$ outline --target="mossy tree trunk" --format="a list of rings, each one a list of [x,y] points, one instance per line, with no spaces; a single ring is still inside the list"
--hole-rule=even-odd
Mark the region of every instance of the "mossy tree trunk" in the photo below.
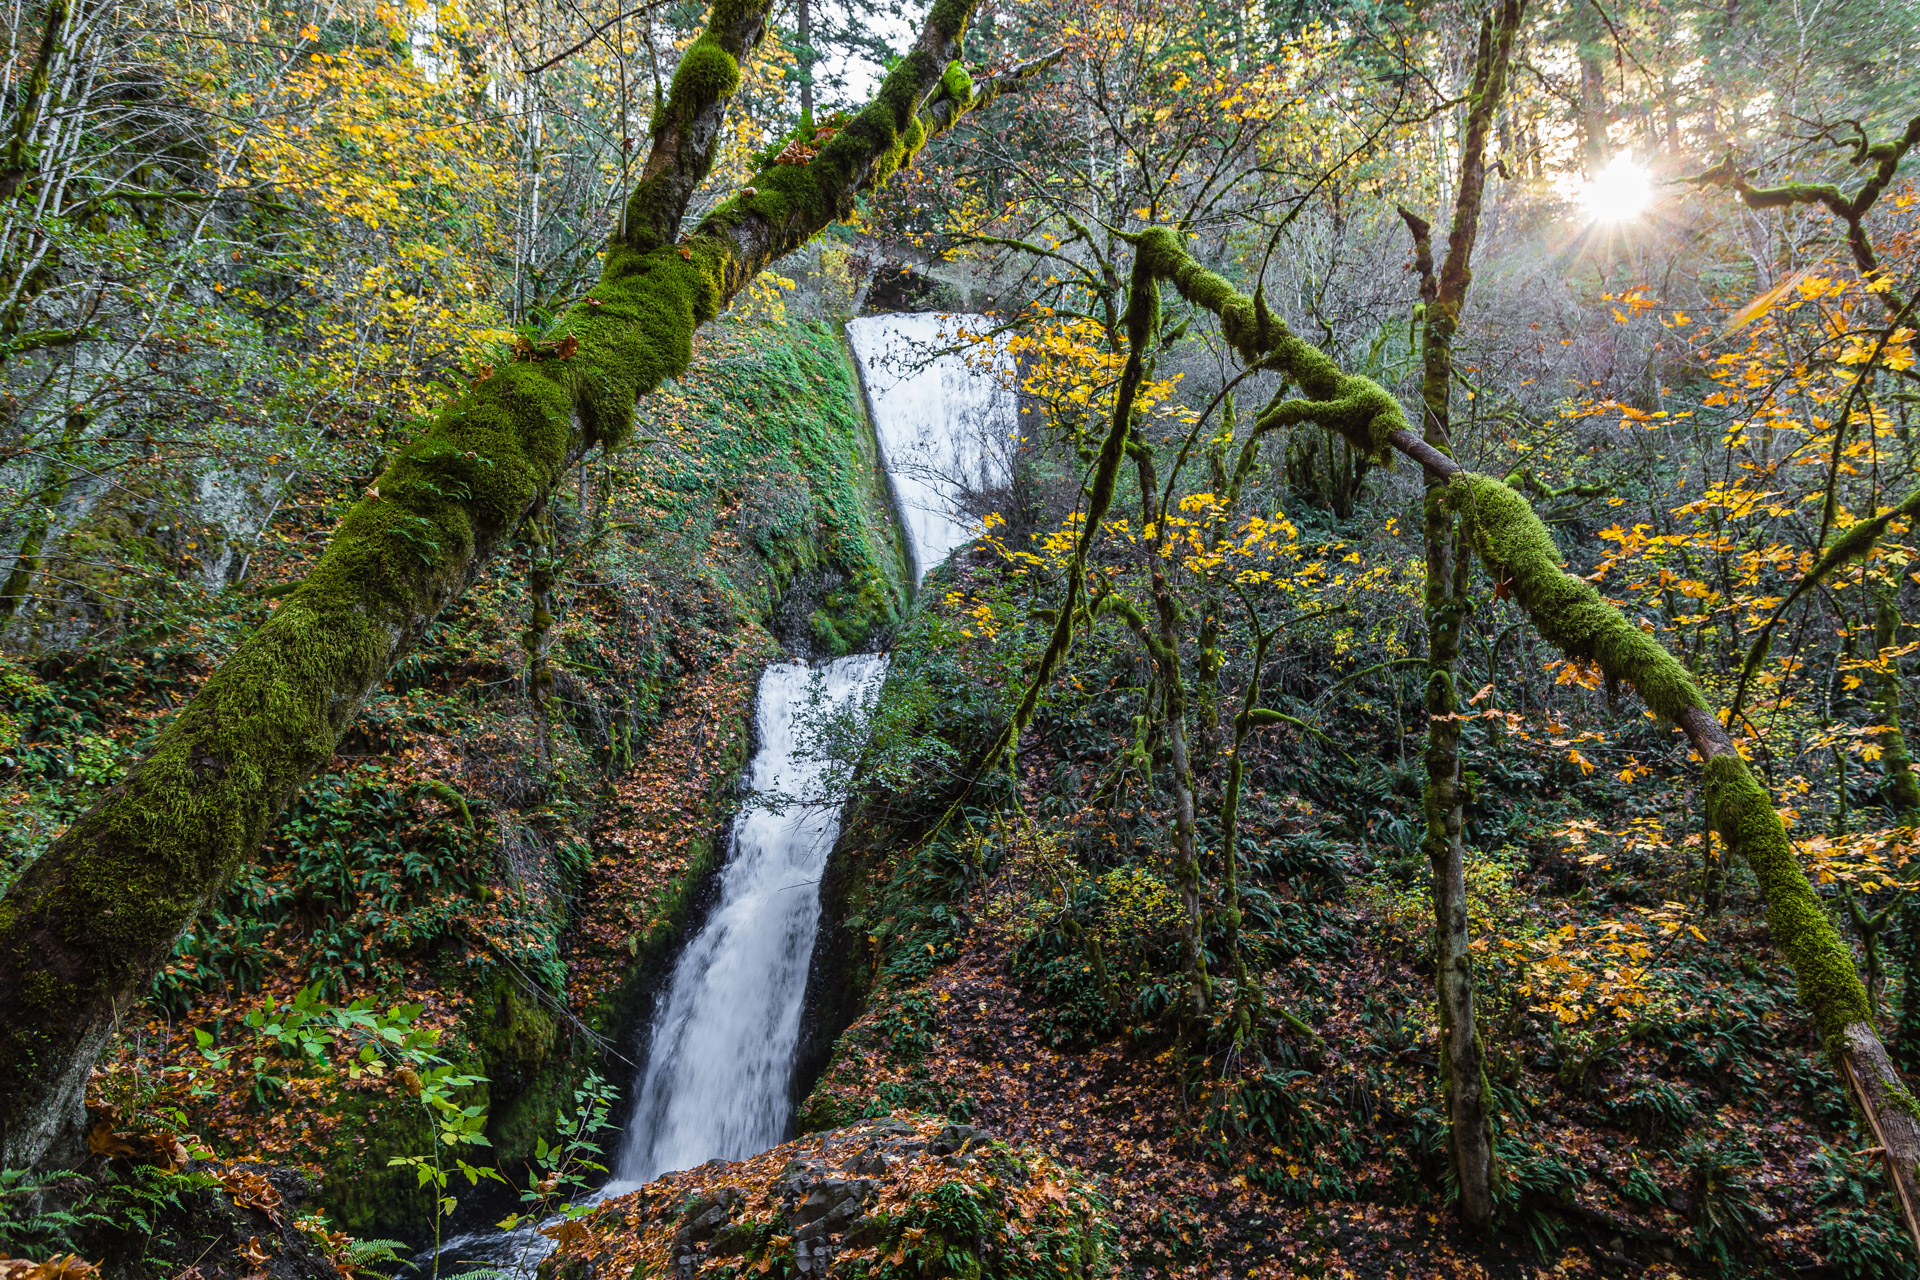
[[[1242,913],[1238,881],[1238,814],[1245,775],[1244,753],[1253,730],[1262,724],[1275,722],[1278,717],[1258,706],[1267,654],[1279,628],[1264,628],[1253,601],[1242,595],[1254,641],[1252,662],[1239,713],[1234,718],[1228,770],[1221,806],[1220,821],[1224,869],[1222,922],[1225,935],[1225,949],[1234,977],[1233,1042],[1237,1048],[1251,1037],[1265,993],[1248,971],[1241,945]]]
[[[1266,407],[1257,425],[1267,428],[1313,422],[1341,432],[1354,446],[1378,457],[1394,450],[1448,481],[1444,499],[1465,521],[1474,550],[1510,591],[1544,638],[1569,657],[1597,662],[1610,677],[1632,684],[1652,712],[1679,727],[1703,765],[1709,819],[1727,846],[1753,869],[1766,904],[1771,937],[1795,972],[1801,997],[1836,1069],[1876,1140],[1910,1237],[1919,1244],[1920,1107],[1896,1071],[1870,1018],[1866,995],[1851,954],[1795,857],[1771,797],[1753,775],[1687,669],[1662,644],[1601,600],[1593,585],[1563,571],[1551,535],[1522,495],[1495,478],[1473,475],[1410,430],[1398,400],[1368,378],[1343,372],[1328,355],[1296,335],[1256,297],[1248,297],[1194,259],[1181,236],[1166,227],[1129,234],[1140,255],[1135,271],[1171,283],[1188,302],[1218,317],[1224,338],[1245,364],[1262,364],[1287,378],[1301,394]]]
[[[1127,449],[1135,459],[1142,499],[1142,528],[1158,534],[1148,538],[1149,584],[1156,630],[1150,635],[1144,620],[1136,620],[1137,629],[1154,659],[1163,700],[1163,722],[1169,754],[1169,777],[1174,809],[1173,843],[1175,887],[1181,901],[1181,962],[1187,986],[1179,1020],[1189,1031],[1202,1028],[1211,1003],[1204,944],[1205,923],[1196,821],[1195,786],[1189,739],[1186,679],[1182,662],[1181,607],[1169,578],[1170,565],[1180,553],[1166,512],[1158,510],[1159,483],[1152,446],[1131,438]]]
[[[1428,639],[1423,850],[1429,859],[1435,921],[1434,960],[1450,1152],[1457,1177],[1462,1219],[1473,1230],[1486,1230],[1493,1216],[1493,1151],[1485,1075],[1475,1014],[1470,930],[1464,871],[1460,703],[1456,688],[1461,629],[1469,609],[1470,561],[1462,552],[1442,477],[1429,474],[1424,505],[1425,617]],[[1480,222],[1486,172],[1485,150],[1505,88],[1512,47],[1524,10],[1524,0],[1507,0],[1481,23],[1461,156],[1461,172],[1444,263],[1435,275],[1428,223],[1402,208],[1400,212],[1414,238],[1422,299],[1422,439],[1431,449],[1452,456],[1450,397],[1454,377],[1453,340],[1471,276],[1471,258]]]
[[[682,236],[679,229],[693,192],[710,171],[741,58],[761,41],[771,0],[717,0],[704,33],[687,49],[656,119],[650,155],[595,288],[519,359],[478,376],[392,464],[347,515],[303,585],[210,676],[195,699],[162,729],[149,753],[17,881],[0,905],[0,1164],[34,1164],[75,1150],[84,1083],[119,1018],[137,1005],[180,934],[260,844],[271,821],[310,775],[327,765],[337,741],[394,663],[475,579],[574,464],[595,446],[618,447],[630,433],[636,399],[688,367],[694,328],[718,314],[761,268],[852,211],[857,193],[883,182],[935,134],[1052,60],[1036,60],[977,85],[954,64],[975,0],[936,0],[915,46],[885,77],[873,101],[805,165],[776,165]]]
[[[1920,784],[1916,782],[1911,756],[1904,738],[1901,719],[1902,682],[1897,657],[1889,657],[1888,652],[1895,644],[1900,617],[1890,593],[1883,592],[1877,599],[1874,637],[1876,658],[1881,668],[1876,671],[1876,708],[1887,802],[1898,825],[1920,827]]]
[[[812,43],[811,0],[795,0],[796,34],[796,56],[801,110],[800,127],[810,132],[813,128],[815,111],[813,69],[816,59]]]
[[[544,504],[526,522],[529,547],[528,590],[530,609],[529,623],[521,641],[526,660],[524,675],[526,693],[534,712],[536,739],[536,762],[543,775],[552,769],[552,707],[555,679],[548,657],[554,620],[554,594],[559,564],[554,540],[556,531],[550,511]]]

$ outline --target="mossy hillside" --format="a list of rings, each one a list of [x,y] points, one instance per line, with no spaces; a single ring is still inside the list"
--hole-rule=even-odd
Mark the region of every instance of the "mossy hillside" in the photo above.
[[[585,1024],[615,1045],[631,1044],[641,1016],[679,951],[699,889],[721,865],[723,834],[716,829],[696,835],[688,845],[685,868],[644,904],[648,927],[632,936],[622,981],[598,992],[592,1002],[581,1006],[576,1012]],[[734,792],[748,759],[744,749],[733,756],[713,792],[717,807],[725,794]]]
[[[677,384],[641,421],[651,431],[657,413],[687,426],[661,437],[655,456],[676,460],[658,480],[662,510],[678,524],[668,535],[685,548],[716,539],[736,541],[749,555],[735,557],[724,573],[743,610],[769,624],[787,591],[825,574],[840,583],[820,593],[810,611],[811,637],[822,651],[837,655],[857,650],[901,620],[913,587],[853,369],[837,331],[821,323],[797,322],[729,347],[729,357],[696,383]]]
[[[138,993],[178,936],[258,845],[273,817],[306,778],[324,767],[360,704],[439,613],[464,592],[537,504],[590,448],[626,439],[637,400],[689,366],[693,336],[767,261],[798,246],[850,207],[855,193],[925,142],[916,114],[954,56],[972,7],[966,0],[940,0],[930,15],[931,35],[888,74],[873,104],[836,136],[812,166],[815,200],[783,221],[779,236],[738,239],[713,220],[684,244],[644,249],[613,243],[593,294],[561,319],[550,342],[531,343],[501,368],[481,371],[350,510],[298,590],[221,665],[110,802],[80,821],[56,850],[24,874],[0,908],[0,981],[21,1016],[7,1019],[0,1040],[1,1121],[9,1154],[36,1158],[71,1121],[90,1065],[113,1030],[113,1012]],[[690,76],[687,91],[714,86]],[[714,14],[717,31],[734,7]]]
[[[871,549],[889,584],[898,588],[904,605],[910,605],[917,593],[909,544],[904,526],[899,523],[895,496],[884,465],[877,436],[851,348],[840,329],[838,348],[842,373],[853,404],[859,409],[860,421],[856,436],[858,455],[857,474],[866,480],[859,495],[869,535],[878,537]],[[903,607],[899,617],[904,618],[907,610]]]
[[[738,627],[770,624],[786,595],[829,573],[845,585],[811,602],[812,642],[827,652],[849,652],[894,624],[904,607],[906,582],[900,557],[887,564],[876,552],[899,541],[887,507],[873,498],[885,480],[869,468],[876,458],[838,335],[821,325],[795,324],[719,333],[693,372],[654,399],[641,426],[657,440],[631,470],[629,508],[612,516],[640,515],[639,528],[596,557],[601,571],[634,583],[701,582],[704,645],[725,646]],[[719,865],[726,812],[749,747],[750,699],[735,712],[693,807],[679,814],[686,842],[674,855],[672,874],[633,902],[646,927],[615,952],[619,974],[613,985],[589,989],[568,983],[572,1016],[612,1044],[626,1045],[680,944],[698,888]],[[503,1167],[525,1158],[538,1138],[549,1136],[556,1102],[567,1097],[584,1063],[578,1041],[556,1043],[549,1017],[523,998],[506,1002],[529,1017],[488,1020],[478,1008],[472,1039],[483,1072],[493,1079],[490,1135]],[[650,726],[661,725],[688,679],[682,663],[656,645],[642,687],[626,691],[641,756]],[[580,681],[607,658],[591,630],[573,635],[564,625],[555,663]],[[327,1186],[386,1184],[389,1176],[347,1160],[333,1166]],[[607,805],[576,794],[582,833]],[[790,499],[787,508],[768,513],[756,501],[769,493]],[[623,1063],[598,1062],[602,1074],[622,1082]],[[612,747],[578,742],[578,755],[592,757]],[[342,1210],[380,1199],[356,1192]],[[576,793],[593,784],[593,769],[583,769]],[[574,949],[596,945],[583,933]]]

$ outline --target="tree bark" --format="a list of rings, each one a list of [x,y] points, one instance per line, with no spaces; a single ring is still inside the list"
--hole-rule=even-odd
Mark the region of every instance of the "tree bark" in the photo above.
[[[1148,543],[1150,594],[1153,602],[1157,635],[1150,633],[1144,619],[1134,613],[1129,618],[1155,662],[1162,691],[1174,808],[1174,882],[1183,907],[1180,934],[1183,972],[1187,985],[1180,1022],[1189,1030],[1202,1026],[1211,1002],[1204,946],[1204,904],[1202,898],[1192,763],[1187,735],[1188,708],[1181,659],[1180,610],[1167,577],[1167,559],[1178,553],[1172,533],[1162,525],[1165,514],[1157,509],[1158,480],[1150,445],[1129,440],[1128,450],[1135,458],[1142,495],[1143,529],[1157,530]]]
[[[1876,672],[1877,715],[1881,732],[1876,739],[1881,748],[1887,800],[1899,825],[1920,827],[1920,793],[1901,723],[1902,685],[1897,658],[1887,659],[1882,655],[1895,644],[1899,615],[1889,594],[1882,594],[1877,601],[1874,638],[1876,659],[1889,663],[1888,669]]]
[[[1436,987],[1451,1151],[1459,1188],[1462,1219],[1471,1230],[1484,1231],[1492,1220],[1493,1147],[1484,1070],[1475,1015],[1470,931],[1464,878],[1459,705],[1456,686],[1461,627],[1469,609],[1470,561],[1462,552],[1452,511],[1444,500],[1445,479],[1429,474],[1424,509],[1425,609],[1428,643],[1423,851],[1429,859],[1435,922]],[[1478,234],[1486,175],[1485,150],[1506,85],[1512,47],[1524,10],[1524,0],[1506,0],[1481,26],[1461,158],[1461,175],[1444,262],[1435,276],[1428,223],[1402,208],[1401,214],[1414,239],[1423,306],[1422,441],[1434,450],[1451,456],[1450,396],[1453,379],[1453,340],[1471,276],[1471,256]]]
[[[1236,1046],[1251,1036],[1264,994],[1248,972],[1241,946],[1242,915],[1238,883],[1237,820],[1245,772],[1243,754],[1252,731],[1262,719],[1258,705],[1267,654],[1275,632],[1263,630],[1251,602],[1246,606],[1255,640],[1252,665],[1243,694],[1241,709],[1233,721],[1233,739],[1220,816],[1224,862],[1223,922],[1226,936],[1226,951],[1234,976],[1234,1004],[1232,1018]]]
[[[646,170],[629,202],[625,237],[609,243],[601,282],[539,343],[499,370],[483,370],[417,443],[405,448],[345,519],[304,584],[209,677],[196,698],[159,733],[149,754],[15,883],[0,905],[0,1165],[31,1165],[75,1149],[81,1097],[92,1065],[122,1015],[136,1006],[180,934],[259,845],[270,822],[310,775],[324,766],[364,702],[440,611],[460,597],[528,515],[592,446],[617,447],[630,432],[635,400],[688,366],[693,329],[715,316],[762,267],[851,211],[857,193],[881,183],[933,136],[1050,60],[1025,64],[981,85],[947,74],[975,0],[937,0],[913,49],[888,74],[874,100],[807,165],[776,166],[675,243],[689,199],[711,167],[727,100],[739,82],[738,60],[760,41],[771,0],[718,0],[705,33],[686,51],[660,114]]]
[[[815,102],[812,70],[815,62],[811,41],[812,35],[810,0],[796,0],[796,23],[797,55],[801,112],[800,123],[803,131],[811,131],[814,125]]]

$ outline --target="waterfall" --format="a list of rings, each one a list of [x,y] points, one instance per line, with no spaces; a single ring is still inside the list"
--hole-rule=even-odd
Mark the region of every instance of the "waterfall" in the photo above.
[[[752,798],[735,821],[732,859],[722,875],[720,904],[682,954],[649,1032],[645,1069],[610,1191],[715,1158],[740,1159],[784,1141],[790,1117],[793,1058],[819,912],[818,882],[838,832],[840,796],[819,794],[823,763],[798,753],[796,711],[809,703],[830,713],[870,702],[886,669],[883,656],[857,654],[814,669],[798,663],[774,664],[762,676],[756,706],[760,745],[750,772],[754,795],[799,798],[778,810]],[[999,370],[975,368],[955,352],[940,352],[973,317],[911,313],[854,320],[847,329],[867,390],[885,468],[900,504],[917,578],[979,532],[965,511],[965,498],[1005,484],[1016,420],[1014,399]]]
[[[886,666],[883,656],[863,653],[814,668],[797,662],[770,665],[761,678],[756,707],[759,746],[749,774],[753,794],[733,826],[733,856],[722,876],[720,903],[682,954],[651,1030],[646,1069],[615,1174],[620,1183],[635,1184],[715,1158],[740,1159],[782,1142],[789,1121],[791,1075],[803,994],[819,916],[818,883],[838,831],[841,796],[819,794],[825,762],[802,754],[796,738],[796,711],[811,705],[830,713],[870,703]],[[779,809],[768,806],[766,796],[785,800]]]
[[[620,1194],[665,1172],[758,1153],[786,1139],[802,1003],[819,919],[819,881],[838,833],[842,795],[825,794],[825,767],[796,737],[802,713],[868,712],[887,666],[884,656],[863,653],[816,666],[795,662],[774,663],[762,674],[756,701],[758,744],[748,777],[752,792],[734,823],[731,858],[720,877],[720,901],[682,952],[646,1034],[644,1066],[610,1182],[594,1198]],[[1006,363],[980,368],[950,350],[961,326],[986,323],[983,316],[908,314],[857,319],[848,325],[888,475],[905,525],[917,579],[980,532],[967,501],[1006,484],[1019,423]],[[442,1261],[483,1263],[528,1278],[553,1245],[532,1222],[513,1232],[477,1232],[453,1238],[442,1247]]]
[[[966,499],[1007,485],[1019,427],[1016,400],[1010,386],[1012,367],[1007,357],[942,350],[957,345],[960,330],[986,325],[985,316],[913,313],[858,318],[846,327],[865,384],[882,457],[909,539],[917,579],[979,533],[979,522],[965,512]]]

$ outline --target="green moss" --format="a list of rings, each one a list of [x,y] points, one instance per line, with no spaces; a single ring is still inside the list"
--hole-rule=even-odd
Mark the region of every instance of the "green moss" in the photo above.
[[[1241,294],[1221,275],[1205,270],[1185,247],[1180,236],[1169,228],[1156,226],[1133,237],[1137,252],[1153,276],[1171,282],[1185,300],[1219,317],[1224,335],[1248,364],[1273,368],[1285,374],[1305,394],[1270,405],[1256,422],[1260,431],[1312,421],[1335,431],[1376,462],[1387,465],[1394,455],[1387,437],[1408,426],[1398,400],[1369,378],[1344,373],[1327,354],[1292,333],[1258,298]]]
[[[1542,635],[1569,657],[1597,662],[1609,676],[1631,683],[1651,709],[1671,722],[1688,709],[1705,709],[1706,703],[1691,675],[1658,641],[1605,602],[1591,584],[1564,571],[1553,538],[1524,497],[1492,477],[1469,475],[1455,478],[1444,490],[1444,501],[1462,516],[1473,545],[1497,580],[1505,580]]]
[[[490,1113],[487,1134],[492,1146],[492,1160],[511,1178],[531,1159],[541,1138],[552,1142],[555,1136],[555,1117],[571,1110],[576,1074],[575,1064],[565,1059],[555,1059],[548,1062],[524,1087],[505,1102],[497,1102]]]
[[[711,33],[703,36],[686,51],[673,77],[666,115],[667,120],[682,120],[701,104],[733,93],[740,84],[740,71],[738,61],[723,48]]]
[[[502,973],[497,973],[475,1007],[476,1024],[470,1036],[483,1058],[487,1077],[494,1082],[530,1074],[543,1067],[551,1057],[558,1031],[553,1017],[523,986]]]
[[[1600,598],[1591,584],[1564,572],[1553,540],[1524,497],[1491,476],[1458,476],[1444,488],[1445,501],[1462,515],[1469,537],[1495,577],[1509,582],[1514,595],[1545,638],[1570,657],[1595,661],[1610,675],[1633,685],[1650,708],[1670,721],[1707,704],[1691,676],[1665,648]],[[1761,883],[1772,934],[1797,975],[1803,999],[1825,1040],[1832,1042],[1847,1024],[1869,1018],[1866,996],[1849,953],[1798,864],[1772,801],[1736,753],[1716,755],[1705,764],[1709,819],[1733,852],[1745,859]]]
[[[1847,1024],[1871,1020],[1868,1001],[1849,952],[1799,865],[1771,799],[1738,756],[1725,753],[1706,762],[1705,771],[1709,818],[1733,851],[1744,857],[1759,881],[1766,901],[1769,930],[1795,971],[1804,1000],[1824,1041],[1832,1047]]]
[[[420,1187],[412,1168],[389,1166],[391,1158],[428,1154],[435,1139],[422,1107],[406,1096],[370,1089],[343,1095],[339,1105],[340,1119],[324,1149],[317,1153],[322,1172],[321,1202],[332,1222],[353,1235],[370,1238],[410,1238],[432,1217],[432,1193]]]
[[[941,91],[949,98],[961,104],[970,103],[972,99],[973,85],[971,78],[960,61],[957,59],[949,63],[941,81]]]

